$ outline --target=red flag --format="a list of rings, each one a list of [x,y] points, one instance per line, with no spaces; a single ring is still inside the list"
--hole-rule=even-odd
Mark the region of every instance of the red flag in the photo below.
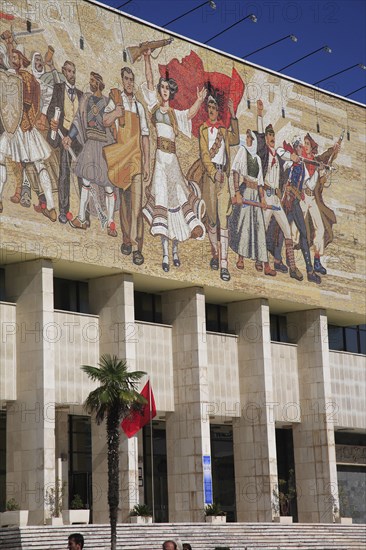
[[[136,434],[140,429],[150,422],[156,415],[156,408],[155,401],[152,389],[150,385],[150,381],[148,380],[140,394],[146,399],[147,403],[140,408],[131,411],[131,414],[122,421],[121,426],[123,430],[127,436],[129,438]]]
[[[224,95],[225,101],[223,112],[219,114],[227,128],[230,123],[230,115],[227,106],[227,101],[230,97],[233,101],[235,113],[242,98],[245,86],[243,80],[237,71],[233,66],[231,77],[219,72],[211,72],[205,71],[202,59],[195,52],[191,51],[189,55],[183,58],[181,62],[174,58],[166,65],[159,65],[160,76],[165,77],[167,72],[171,78],[175,79],[178,85],[178,92],[174,99],[170,101],[170,106],[179,110],[189,109],[197,98],[197,86],[200,90],[208,81]],[[202,104],[197,114],[192,120],[192,134],[197,138],[199,134],[199,127],[207,118],[207,114],[204,103]]]

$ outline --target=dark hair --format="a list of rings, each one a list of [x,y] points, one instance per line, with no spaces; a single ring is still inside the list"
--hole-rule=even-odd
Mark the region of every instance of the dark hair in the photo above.
[[[79,544],[83,550],[84,544],[84,538],[82,534],[78,533],[74,533],[70,535],[69,534],[68,540],[69,542],[73,540],[76,543],[74,544]]]
[[[169,100],[173,100],[175,96],[178,91],[178,85],[176,81],[172,78],[168,78],[160,77],[159,81],[157,85],[157,91],[161,96],[160,91],[160,90],[162,82],[167,82],[169,86]],[[169,542],[174,542],[172,541],[166,541]]]
[[[122,67],[121,72],[121,78],[123,78],[124,74],[125,73],[132,74],[134,80],[135,78],[135,76],[131,68],[130,68],[126,66],[124,67]]]
[[[169,543],[172,543],[174,545],[174,549],[177,550],[177,545],[175,541],[173,540],[166,540],[163,544],[163,550],[165,550],[165,545]]]
[[[216,105],[217,109],[220,114],[222,114],[224,107],[224,97],[225,93],[216,88],[212,85],[210,81],[209,81],[204,84],[204,85],[207,90],[207,93],[205,101],[205,108],[207,112],[208,110],[208,104],[214,102]],[[213,100],[208,98],[212,97],[214,101],[211,101]]]
[[[67,60],[66,60],[63,65],[62,67],[62,71],[64,69],[66,65],[69,65],[74,67],[75,70],[76,68],[75,63],[71,62],[73,61]]]
[[[188,543],[184,543],[183,546],[183,550],[192,550],[192,548],[190,544]]]
[[[90,76],[94,78],[98,83],[99,90],[102,91],[104,90],[105,86],[104,82],[103,81],[103,77],[98,73],[92,71],[91,73],[90,71]]]

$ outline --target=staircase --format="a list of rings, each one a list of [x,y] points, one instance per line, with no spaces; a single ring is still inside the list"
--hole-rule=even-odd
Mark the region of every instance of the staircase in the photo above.
[[[169,539],[179,539],[192,545],[193,550],[213,550],[217,547],[228,547],[232,550],[288,550],[292,549],[311,550],[366,550],[366,526],[362,524],[345,525],[331,524],[302,524],[284,525],[265,523],[233,523],[221,525],[194,523],[182,524],[158,524],[142,525],[118,524],[118,550],[161,550],[163,541]],[[0,550],[66,550],[68,535],[74,532],[81,532],[85,539],[85,550],[110,550],[110,530],[109,525],[74,525],[60,527],[32,526],[21,528],[0,528]]]

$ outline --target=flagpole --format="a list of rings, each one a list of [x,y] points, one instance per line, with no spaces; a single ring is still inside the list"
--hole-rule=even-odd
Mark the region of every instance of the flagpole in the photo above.
[[[151,455],[151,475],[152,497],[152,513],[153,517],[152,518],[153,522],[155,522],[155,508],[154,485],[154,469],[153,446],[153,440],[152,417],[152,401],[150,376],[149,379],[149,405],[150,427],[150,433],[151,447],[150,451]]]

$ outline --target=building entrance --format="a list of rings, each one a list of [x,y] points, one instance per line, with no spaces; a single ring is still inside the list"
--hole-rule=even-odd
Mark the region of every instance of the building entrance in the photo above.
[[[166,442],[166,430],[164,422],[153,421],[152,425],[153,445],[153,458],[151,455],[151,429],[149,424],[143,428],[143,444],[144,466],[144,494],[145,502],[152,510],[154,505],[154,515],[155,522],[160,522],[164,523],[169,521],[168,500],[167,471]],[[152,496],[152,468],[154,473],[154,504]]]

